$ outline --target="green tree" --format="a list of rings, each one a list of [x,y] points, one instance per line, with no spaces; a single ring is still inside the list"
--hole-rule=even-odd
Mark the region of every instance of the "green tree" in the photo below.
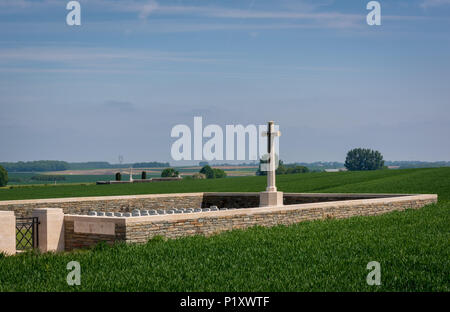
[[[69,167],[68,162],[60,161],[42,160],[40,161],[36,161],[24,162],[20,161],[15,163],[7,163],[9,162],[0,163],[0,165],[10,172],[24,172],[47,171],[58,171],[67,170]]]
[[[147,178],[147,174],[146,171],[142,171],[141,175],[141,179],[144,180]]]
[[[214,177],[217,178],[225,178],[227,175],[225,171],[221,169],[215,168],[213,169],[214,175]]]
[[[204,165],[199,172],[205,175],[207,179],[211,179],[215,178],[215,174],[213,169],[208,165]]]
[[[383,157],[379,151],[375,151],[370,149],[356,148],[349,151],[346,158],[345,165],[346,168],[351,171],[364,170],[373,170],[382,169],[384,165]]]
[[[121,181],[121,173],[119,172],[118,171],[115,175],[115,180],[117,181]]]
[[[1,166],[0,167],[0,187],[6,186],[8,182],[8,171],[7,173],[6,169]]]
[[[177,177],[179,174],[179,172],[173,168],[165,168],[161,173],[161,177]]]
[[[284,164],[282,160],[279,160],[279,164],[277,169],[276,170],[276,174],[278,175],[283,174],[287,174],[287,168]]]

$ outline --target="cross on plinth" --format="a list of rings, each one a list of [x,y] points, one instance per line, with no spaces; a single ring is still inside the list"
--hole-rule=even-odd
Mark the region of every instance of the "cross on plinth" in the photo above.
[[[269,156],[269,167],[267,173],[267,187],[265,192],[260,193],[260,207],[275,206],[283,206],[283,193],[277,191],[275,182],[276,174],[276,158],[274,144],[274,138],[281,135],[280,131],[274,131],[274,122],[269,120],[267,132],[263,132],[262,135],[268,137],[268,143],[267,148]]]
[[[275,137],[281,136],[281,131],[274,131],[274,122],[269,120],[268,124],[268,128],[267,132],[263,132],[262,135],[268,137],[267,144],[267,151],[269,155],[269,169],[267,173],[267,186],[266,191],[276,192],[277,190],[275,183],[276,172],[276,161],[274,145],[274,141]]]

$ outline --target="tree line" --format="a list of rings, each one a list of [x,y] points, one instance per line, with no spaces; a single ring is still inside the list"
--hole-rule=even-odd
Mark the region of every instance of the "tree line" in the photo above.
[[[0,166],[4,167],[8,172],[29,172],[58,171],[69,170],[69,163],[64,161],[42,160],[39,161],[29,161],[25,162],[21,161],[17,162],[4,162],[0,163]]]
[[[277,175],[284,174],[289,174],[306,173],[310,171],[307,167],[294,164],[284,164],[282,160],[279,160],[279,164],[277,170],[276,168],[276,173]],[[262,163],[263,164],[268,162],[261,161],[258,170],[257,169],[256,175],[262,176],[266,176],[267,175],[267,171],[265,171],[261,170]]]
[[[8,172],[39,172],[52,171],[75,170],[102,169],[106,169],[130,167],[137,168],[165,167],[169,167],[171,165],[169,163],[159,162],[144,162],[128,164],[111,164],[107,162],[83,162],[71,163],[63,161],[49,160],[41,160],[39,161],[30,161],[22,162],[24,161],[14,162],[1,162],[0,166],[4,167]]]
[[[356,148],[348,151],[344,165],[346,169],[350,171],[354,171],[377,170],[385,168],[385,162],[382,155],[379,151],[374,150],[365,148]],[[276,170],[276,175],[284,174],[288,174],[305,173],[311,171],[305,166],[300,166],[296,164],[291,164],[285,165],[282,160],[279,160],[279,164]],[[256,175],[267,175],[268,172],[261,170],[261,165],[268,162],[261,160]]]
[[[212,167],[208,165],[204,165],[200,170],[199,172],[194,174],[195,175],[185,177],[185,178],[192,179],[208,179],[225,178],[227,175],[225,171],[221,169],[217,168],[212,168]],[[162,171],[161,176],[162,177],[175,177],[179,176],[179,171],[174,169],[175,168],[167,168]]]

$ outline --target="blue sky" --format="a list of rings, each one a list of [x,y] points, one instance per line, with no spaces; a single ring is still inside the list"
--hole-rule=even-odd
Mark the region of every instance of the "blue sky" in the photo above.
[[[387,160],[450,160],[450,16],[450,0],[381,1],[382,26],[367,26],[367,1],[350,0],[211,1],[81,0],[81,26],[66,26],[66,0],[0,0],[0,161],[55,159],[71,161],[105,160],[115,163],[120,153],[126,162],[149,161],[170,161],[171,129],[177,124],[192,125],[194,116],[202,116],[205,124],[261,124],[273,119],[279,124],[283,134],[280,143],[280,157],[286,161],[343,161],[348,150],[355,147],[366,147],[379,150]]]

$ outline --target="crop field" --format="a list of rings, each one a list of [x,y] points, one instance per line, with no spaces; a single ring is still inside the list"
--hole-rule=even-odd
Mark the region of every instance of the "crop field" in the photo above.
[[[206,238],[198,236],[169,240],[154,238],[146,244],[118,244],[111,247],[101,244],[92,249],[59,254],[40,254],[30,252],[11,257],[0,257],[0,291],[291,291],[450,291],[450,168],[387,170],[368,172],[314,173],[279,176],[278,181],[279,189],[288,192],[438,193],[440,202],[420,209],[395,212],[373,217],[357,217],[339,220],[321,220],[270,228],[256,227],[245,230],[236,230]],[[70,186],[24,187],[0,190],[0,199],[75,196],[211,191],[259,191],[265,187],[265,177],[243,177],[208,181],[194,180],[138,185],[87,186]],[[381,265],[381,286],[370,286],[366,284],[367,262],[378,261]],[[67,263],[74,260],[81,263],[81,286],[67,286]]]
[[[309,173],[277,176],[277,185],[280,190],[286,192],[355,192],[384,193],[437,193],[441,196],[448,196],[447,192],[450,187],[450,168],[387,170],[365,172]],[[13,186],[0,189],[0,200],[50,198],[69,197],[144,194],[200,192],[233,192],[237,191],[246,192],[254,192],[264,190],[266,185],[266,176],[253,176],[228,179],[204,180],[190,180],[137,184],[103,185],[58,185],[36,186]]]
[[[99,181],[107,181],[115,179],[115,173],[120,171],[122,174],[122,180],[129,180],[129,176],[130,172],[129,168],[123,168],[119,169],[100,169],[70,170],[33,173],[17,172],[10,172],[8,185],[12,186],[41,184],[45,185],[56,184],[69,184],[92,183]],[[216,168],[224,169],[229,177],[242,176],[254,176],[258,167],[244,166],[212,166]],[[141,172],[144,171],[147,173],[147,178],[160,177],[161,173],[164,168],[133,168],[133,179],[141,179]],[[202,167],[175,167],[175,169],[179,171],[182,176],[189,176],[199,172]],[[48,181],[40,181],[32,178],[37,176],[45,176],[49,177]],[[56,182],[50,178],[55,176],[59,178]]]
[[[73,184],[81,184],[94,183],[98,181],[105,181],[114,180],[114,175],[90,174],[63,174],[51,175],[52,176],[56,176],[64,178],[63,180],[51,181],[52,180],[46,181],[33,180],[32,177],[45,175],[49,176],[50,174],[46,174],[20,173],[10,173],[9,176],[10,181],[8,183],[9,186],[34,185],[36,184],[41,185],[50,185]],[[160,173],[151,173],[147,172],[147,178],[160,177]],[[122,174],[122,180],[129,180],[129,174]],[[142,175],[138,174],[133,174],[133,179],[140,179]]]

